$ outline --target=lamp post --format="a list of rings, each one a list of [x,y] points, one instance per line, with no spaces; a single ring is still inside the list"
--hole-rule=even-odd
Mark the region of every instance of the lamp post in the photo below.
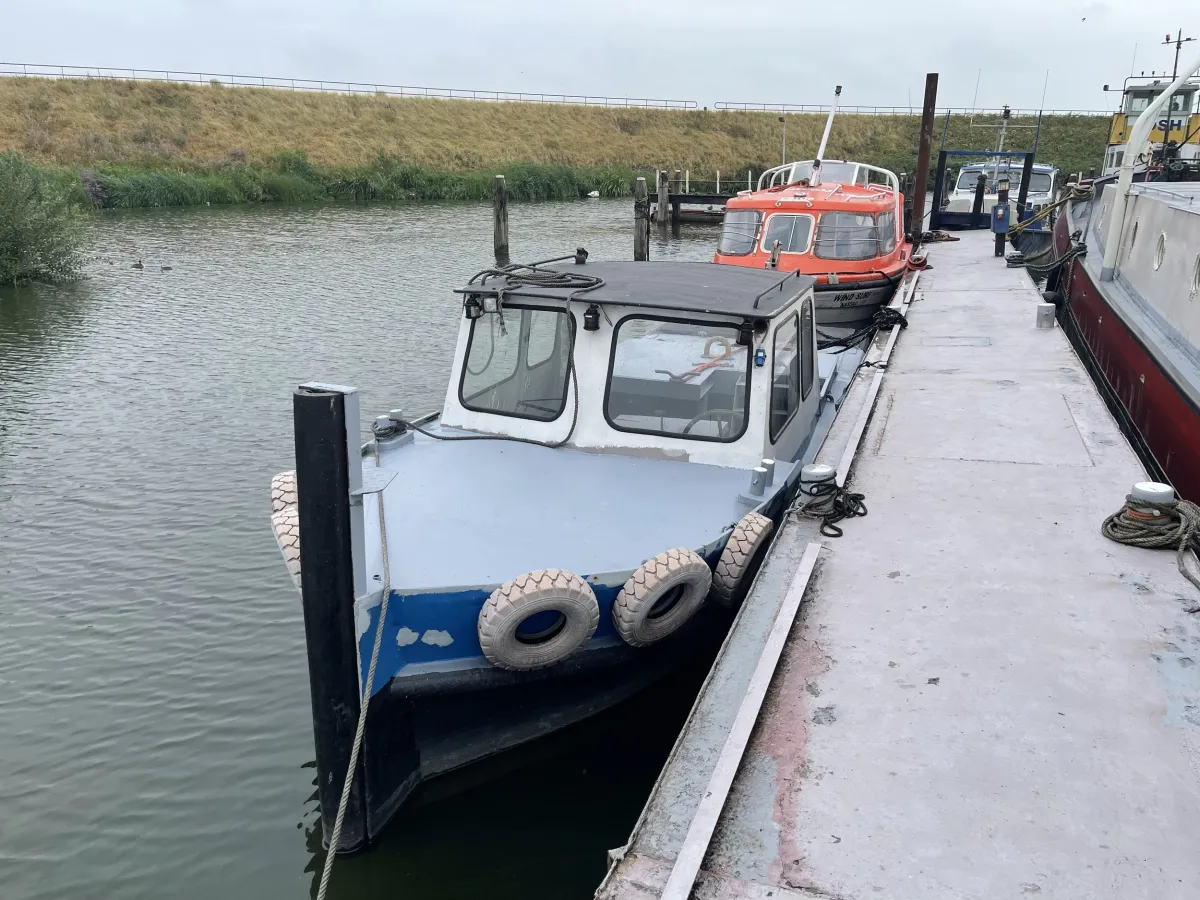
[[[780,115],[777,120],[783,125],[782,134],[782,153],[781,164],[786,164],[787,160],[786,141],[786,118],[784,115]]]

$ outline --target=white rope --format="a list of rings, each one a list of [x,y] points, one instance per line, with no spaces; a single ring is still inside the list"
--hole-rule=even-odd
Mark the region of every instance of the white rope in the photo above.
[[[359,754],[364,735],[368,709],[381,643],[383,624],[386,616],[390,594],[390,572],[383,495],[380,491],[377,499],[383,570],[383,596],[375,632],[373,648],[368,672],[360,702],[360,711],[349,763],[334,825],[330,839],[316,900],[325,900],[326,893],[348,804]],[[379,465],[379,451],[376,443],[376,464]]]

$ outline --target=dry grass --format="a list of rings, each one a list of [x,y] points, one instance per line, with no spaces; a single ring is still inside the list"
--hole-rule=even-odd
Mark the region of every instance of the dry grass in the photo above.
[[[0,151],[17,150],[33,161],[68,166],[133,166],[153,169],[200,170],[240,163],[274,164],[281,152],[302,151],[316,167],[361,167],[382,156],[445,173],[479,173],[517,162],[578,168],[616,166],[628,169],[681,168],[708,175],[718,169],[732,178],[743,178],[746,168],[762,169],[779,162],[780,125],[774,113],[708,112],[704,110],[609,109],[529,103],[496,103],[374,96],[348,96],[301,91],[93,79],[0,78]],[[916,161],[917,116],[840,115],[830,140],[829,157],[856,158],[910,173]],[[1046,121],[1038,158],[1070,170],[1096,166],[1103,154],[1108,120],[1091,116],[1060,116]],[[814,152],[824,124],[823,115],[788,115],[787,154],[800,159]],[[992,143],[996,134],[955,116],[948,144],[961,147]],[[1032,131],[1011,132],[1007,145],[1026,150]]]
[[[617,165],[631,168],[678,167],[698,172],[735,172],[772,165],[779,159],[780,128],[775,114],[721,111],[670,111],[400,98],[219,86],[198,86],[99,79],[87,81],[0,77],[0,151],[15,149],[36,162],[75,166],[124,164],[192,168],[243,162],[269,164],[283,151],[304,151],[317,166],[357,166],[383,155],[447,172],[478,171],[513,162],[586,167]],[[839,116],[831,141],[830,156],[859,158],[904,170],[912,169],[919,126],[915,116]],[[1040,156],[1070,169],[1099,163],[1108,124],[1103,118],[1064,117],[1046,125]],[[821,115],[788,116],[788,154],[799,159],[814,153],[824,121]],[[995,139],[992,133],[967,129],[965,120],[954,120],[950,142],[962,147]]]

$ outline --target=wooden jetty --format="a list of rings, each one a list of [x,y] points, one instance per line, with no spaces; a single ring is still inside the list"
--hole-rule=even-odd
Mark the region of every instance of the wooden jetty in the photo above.
[[[907,329],[871,351],[878,366],[862,370],[820,455],[864,497],[870,515],[844,523],[842,539],[821,538],[812,519],[790,519],[782,529],[626,846],[615,851],[599,900],[882,898],[889,900],[1019,897],[1172,900],[1200,897],[1200,615],[1188,614],[1200,598],[1177,570],[1174,552],[1130,548],[1104,539],[1099,527],[1146,473],[1060,329],[1035,326],[1041,297],[1026,275],[994,257],[988,233],[964,233],[959,243],[935,245],[915,291]]]

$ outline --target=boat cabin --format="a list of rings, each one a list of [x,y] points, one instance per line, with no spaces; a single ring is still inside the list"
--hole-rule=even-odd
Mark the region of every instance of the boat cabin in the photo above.
[[[464,313],[441,421],[442,426],[610,453],[648,454],[728,466],[755,467],[764,457],[791,460],[807,440],[819,393],[812,278],[766,270],[754,273],[701,263],[616,263],[574,264],[557,270],[519,270],[508,275],[488,275],[462,289]]]
[[[1152,153],[1161,158],[1165,147],[1169,147],[1173,156],[1179,160],[1192,161],[1200,159],[1200,79],[1192,79],[1171,97],[1160,114],[1159,119],[1148,138]],[[1172,80],[1164,76],[1159,78],[1135,77],[1126,78],[1122,93],[1122,107],[1113,116],[1102,175],[1116,174],[1124,163],[1130,137],[1135,121],[1170,84]],[[1146,170],[1143,162],[1138,171]]]
[[[761,190],[740,193],[728,201],[714,262],[734,266],[802,272],[815,278],[817,319],[822,325],[866,320],[891,297],[906,268],[908,251],[903,234],[903,199],[896,174],[859,162],[823,162],[815,179],[812,160],[767,171],[760,180]]]
[[[983,213],[990,215],[990,211],[998,200],[999,181],[1003,179],[1008,179],[1010,201],[1015,204],[1020,191],[1023,177],[1023,166],[1006,163],[979,162],[964,165],[957,176],[952,190],[948,191],[943,211],[951,213],[972,213],[979,175],[984,175],[985,185]],[[1051,165],[1035,164],[1032,170],[1026,205],[1027,214],[1032,215],[1054,202],[1058,186],[1058,170]]]

